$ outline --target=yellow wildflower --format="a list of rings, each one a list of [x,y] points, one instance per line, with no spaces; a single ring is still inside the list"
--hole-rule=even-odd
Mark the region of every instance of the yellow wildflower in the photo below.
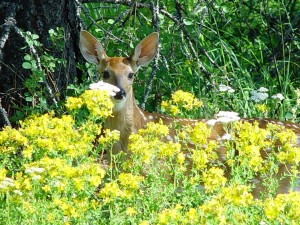
[[[162,101],[161,106],[162,110],[165,111],[169,112],[173,115],[177,115],[177,114],[181,113],[181,109],[183,108],[186,110],[190,110],[201,107],[204,104],[196,98],[195,97],[193,94],[187,92],[181,91],[183,90],[179,90],[172,94],[171,100],[167,101]]]
[[[65,105],[68,108],[66,109],[73,110],[80,109],[82,107],[83,103],[83,102],[82,98],[68,97]]]
[[[126,210],[126,215],[131,216],[135,215],[136,214],[137,214],[136,210],[132,207],[128,207]]]
[[[209,163],[209,158],[207,154],[204,150],[192,150],[192,159],[193,163],[195,166],[197,170],[201,170],[205,168],[206,168],[208,161]]]
[[[190,128],[190,135],[191,141],[195,144],[202,146],[207,144],[207,140],[210,135],[211,131],[210,129],[205,123],[201,122],[197,122],[191,130]]]
[[[138,189],[140,184],[144,179],[144,177],[136,175],[134,175],[130,173],[120,173],[118,177],[119,183],[120,181],[121,186],[125,187],[127,189]]]
[[[163,145],[159,146],[158,153],[158,157],[161,158],[166,158],[171,157],[180,152],[181,147],[182,146],[178,143],[168,142],[170,143],[163,143],[161,144]]]
[[[202,178],[205,188],[206,192],[212,192],[221,187],[225,185],[227,179],[224,176],[224,172],[221,168],[213,167],[208,170],[208,171],[203,173],[203,178]]]
[[[267,218],[272,221],[276,221],[281,223],[285,220],[290,220],[291,225],[292,224],[298,224],[300,216],[300,204],[299,206],[300,198],[300,193],[298,192],[291,192],[287,194],[281,194],[277,195],[275,199],[271,198],[267,199],[264,203],[264,212]]]

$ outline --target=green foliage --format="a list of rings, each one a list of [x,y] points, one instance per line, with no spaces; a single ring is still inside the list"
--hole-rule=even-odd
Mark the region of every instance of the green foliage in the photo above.
[[[31,74],[24,82],[24,87],[26,88],[26,92],[24,94],[25,101],[29,103],[28,105],[18,109],[17,113],[11,119],[15,122],[26,117],[26,116],[37,113],[43,113],[51,110],[52,109],[57,108],[58,104],[59,94],[56,83],[53,79],[52,75],[59,67],[65,63],[63,59],[56,58],[49,53],[42,45],[38,40],[39,36],[30,32],[24,32],[23,34],[25,38],[27,46],[25,47],[30,49],[30,54],[26,54],[24,57],[24,61],[22,67],[27,70],[30,70]],[[51,41],[56,48],[63,48],[63,44],[62,40],[63,36],[62,29],[57,28],[57,31],[51,30],[49,32]]]

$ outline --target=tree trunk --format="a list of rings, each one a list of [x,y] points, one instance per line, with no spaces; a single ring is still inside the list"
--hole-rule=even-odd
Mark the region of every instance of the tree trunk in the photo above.
[[[51,83],[55,85],[55,91],[52,85],[49,90],[53,92],[51,95],[54,99],[64,95],[67,85],[74,82],[76,79],[81,80],[79,71],[77,71],[76,66],[77,59],[81,57],[78,45],[80,25],[77,10],[76,1],[72,0],[12,0],[0,3],[0,96],[3,108],[7,110],[8,116],[12,116],[15,112],[14,106],[21,107],[25,105],[24,95],[25,89],[23,85],[25,80],[30,76],[30,70],[24,70],[22,66],[25,54],[30,51],[20,31],[30,31],[31,33],[39,35],[39,40],[50,55],[54,57],[64,59],[66,63],[61,68],[57,69],[51,75]],[[48,31],[58,27],[63,28],[64,36],[64,44],[62,49],[54,48],[49,39],[49,35]]]

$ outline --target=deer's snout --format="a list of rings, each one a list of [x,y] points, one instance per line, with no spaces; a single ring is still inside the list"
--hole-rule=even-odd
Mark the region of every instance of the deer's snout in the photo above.
[[[126,94],[124,90],[122,89],[120,89],[120,91],[116,93],[117,94],[113,97],[117,100],[121,100],[126,97]]]

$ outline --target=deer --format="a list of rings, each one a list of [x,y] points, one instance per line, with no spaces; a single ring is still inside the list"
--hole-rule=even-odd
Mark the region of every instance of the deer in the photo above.
[[[148,65],[157,53],[159,42],[159,34],[156,32],[152,33],[139,42],[129,57],[108,57],[103,46],[93,35],[83,29],[80,33],[80,38],[79,47],[84,58],[90,63],[95,64],[100,75],[102,82],[106,83],[114,87],[114,93],[112,97],[115,105],[113,109],[113,116],[106,119],[104,123],[104,128],[112,130],[118,130],[120,133],[120,140],[113,146],[112,153],[116,154],[120,152],[127,152],[129,137],[132,133],[136,133],[138,130],[146,127],[147,123],[163,121],[163,124],[170,125],[174,120],[174,118],[158,113],[150,113],[139,108],[136,102],[132,85],[134,81],[135,75],[140,68]],[[286,129],[291,129],[297,136],[297,142],[296,147],[300,147],[300,125],[292,122],[283,122],[278,120],[261,118],[255,119],[251,119],[243,118],[242,122],[257,123],[261,129],[265,129],[269,123],[282,126]],[[211,124],[211,131],[210,140],[216,140],[227,134],[221,121]],[[284,179],[280,181],[278,193],[287,193],[290,188],[289,179]],[[190,119],[177,119],[180,123],[193,125],[197,121],[209,124],[213,120],[205,119],[192,120]],[[258,177],[254,195],[258,196],[263,189],[261,185],[261,181]],[[283,174],[288,168],[283,165],[279,170],[278,174]],[[176,133],[171,128],[168,139],[172,140],[172,136]],[[300,184],[293,189],[300,192]],[[227,153],[221,152],[221,155],[225,155]]]

